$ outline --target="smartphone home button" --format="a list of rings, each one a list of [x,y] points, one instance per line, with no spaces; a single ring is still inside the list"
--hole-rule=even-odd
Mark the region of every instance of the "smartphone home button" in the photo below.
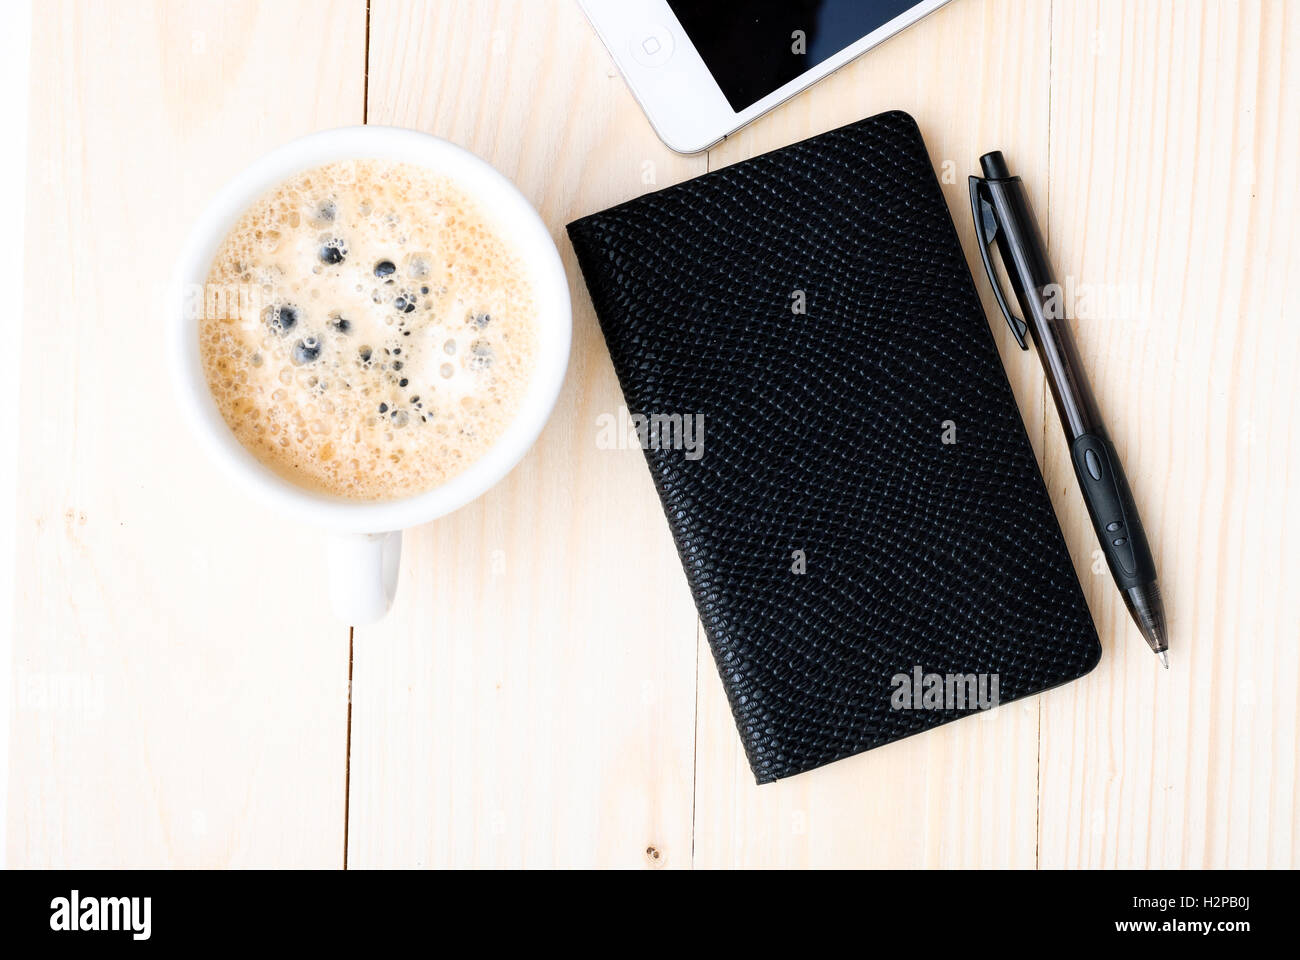
[[[636,61],[645,67],[657,67],[663,65],[672,57],[675,46],[672,33],[662,26],[652,24],[648,24],[634,34],[630,42],[631,54]]]

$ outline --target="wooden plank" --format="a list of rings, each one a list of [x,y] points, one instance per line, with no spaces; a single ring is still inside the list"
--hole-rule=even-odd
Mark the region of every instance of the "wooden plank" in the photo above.
[[[340,865],[342,857],[348,635],[320,603],[319,537],[255,507],[215,475],[174,411],[162,352],[163,302],[171,261],[190,224],[216,188],[260,153],[298,134],[362,118],[365,2],[157,2],[145,3],[49,2],[33,20],[26,273],[16,542],[20,563],[14,625],[14,704],[7,831],[10,863],[16,866]],[[310,42],[287,42],[306,22],[314,25]]]
[[[1138,636],[1103,566],[1084,582],[1107,652],[1092,677],[1051,699],[1043,720],[1041,847],[1043,866],[1138,867],[1295,867],[1300,860],[1296,741],[1300,574],[1300,506],[1294,494],[1300,470],[1294,378],[1300,363],[1300,314],[1293,295],[1300,273],[1300,189],[1294,171],[1300,148],[1300,15],[1286,2],[1124,4],[1094,0],[1054,4],[1049,240],[1059,269],[1116,301],[1103,300],[1076,325],[1080,345],[1152,542],[1172,624],[1171,673],[1165,675]],[[1088,570],[1096,546],[1062,445],[1049,447],[1048,478],[1077,566]]]
[[[573,288],[575,336],[569,379],[552,420],[536,447],[506,481],[475,504],[408,535],[397,604],[385,622],[355,633],[349,866],[464,865],[690,865],[696,616],[640,450],[598,450],[597,417],[617,411],[622,397],[562,226],[571,219],[703,171],[705,160],[675,157],[657,140],[576,3],[511,2],[450,4],[376,0],[371,9],[369,122],[413,127],[445,137],[482,155],[510,177],[537,206],[557,238]]]
[[[0,7],[0,86],[11,93],[0,105],[0,125],[10,132],[7,174],[0,183],[0,205],[9,213],[9,229],[0,235],[0,286],[10,291],[9,309],[0,319],[0,333],[12,354],[20,357],[22,345],[21,327],[25,242],[27,127],[32,10],[30,0],[21,0]],[[6,825],[10,774],[9,737],[14,688],[12,638],[17,562],[15,531],[13,523],[0,524],[0,629],[0,870],[8,866]],[[19,393],[18,375],[0,380],[0,408],[7,412],[0,421],[0,500],[12,520],[17,499],[17,452]]]
[[[1036,757],[1040,698],[1002,708],[778,784],[755,787],[706,643],[701,635],[695,861],[702,866],[1032,866],[1035,861]],[[710,165],[716,168],[878,112],[902,108],[917,118],[974,270],[982,274],[970,219],[966,175],[978,171],[978,155],[991,149],[1006,149],[1033,184],[1046,184],[1050,12],[1046,5],[964,0],[944,8],[713,150]],[[1034,444],[1041,443],[1044,392],[1036,360],[1017,349],[1000,319],[992,327]],[[979,283],[992,317],[998,316],[986,283]]]

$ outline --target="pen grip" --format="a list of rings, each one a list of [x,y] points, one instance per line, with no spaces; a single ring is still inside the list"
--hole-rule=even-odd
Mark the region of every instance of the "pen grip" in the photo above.
[[[1101,547],[1116,583],[1122,590],[1156,581],[1154,560],[1125,475],[1113,445],[1106,437],[1085,433],[1071,444],[1072,460],[1085,502]]]

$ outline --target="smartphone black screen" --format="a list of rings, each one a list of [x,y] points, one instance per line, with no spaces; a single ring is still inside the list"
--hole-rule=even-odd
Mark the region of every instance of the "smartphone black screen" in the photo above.
[[[747,0],[737,3],[718,3],[695,0],[669,0],[669,5],[734,110],[741,111],[917,4],[915,0]]]

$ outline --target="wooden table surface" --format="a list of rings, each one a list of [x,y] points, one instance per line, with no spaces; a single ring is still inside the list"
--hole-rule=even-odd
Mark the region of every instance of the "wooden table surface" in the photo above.
[[[221,2],[37,0],[31,23],[25,303],[19,359],[14,608],[6,837],[10,866],[397,866],[402,865],[1283,867],[1299,864],[1300,442],[1296,395],[1300,364],[1300,8],[1286,1],[958,0],[704,155],[679,157],[658,140],[573,0],[225,0]],[[1059,270],[1077,292],[1078,339],[1148,526],[1173,622],[1172,671],[1165,674],[1137,635],[1098,554],[1035,355],[1020,353],[996,312],[989,316],[1104,645],[1102,664],[1083,681],[774,785],[754,786],[641,452],[599,448],[597,419],[623,401],[562,225],[579,215],[894,107],[918,119],[978,277],[965,180],[984,150],[1003,148],[1029,184]],[[160,338],[166,273],[189,226],[216,188],[263,152],[308,131],[366,121],[425,130],[477,151],[520,186],[550,224],[571,278],[575,341],[566,387],[541,441],[506,481],[472,506],[408,534],[397,605],[382,624],[352,632],[333,621],[322,593],[321,536],[256,506],[214,473],[172,405]]]

